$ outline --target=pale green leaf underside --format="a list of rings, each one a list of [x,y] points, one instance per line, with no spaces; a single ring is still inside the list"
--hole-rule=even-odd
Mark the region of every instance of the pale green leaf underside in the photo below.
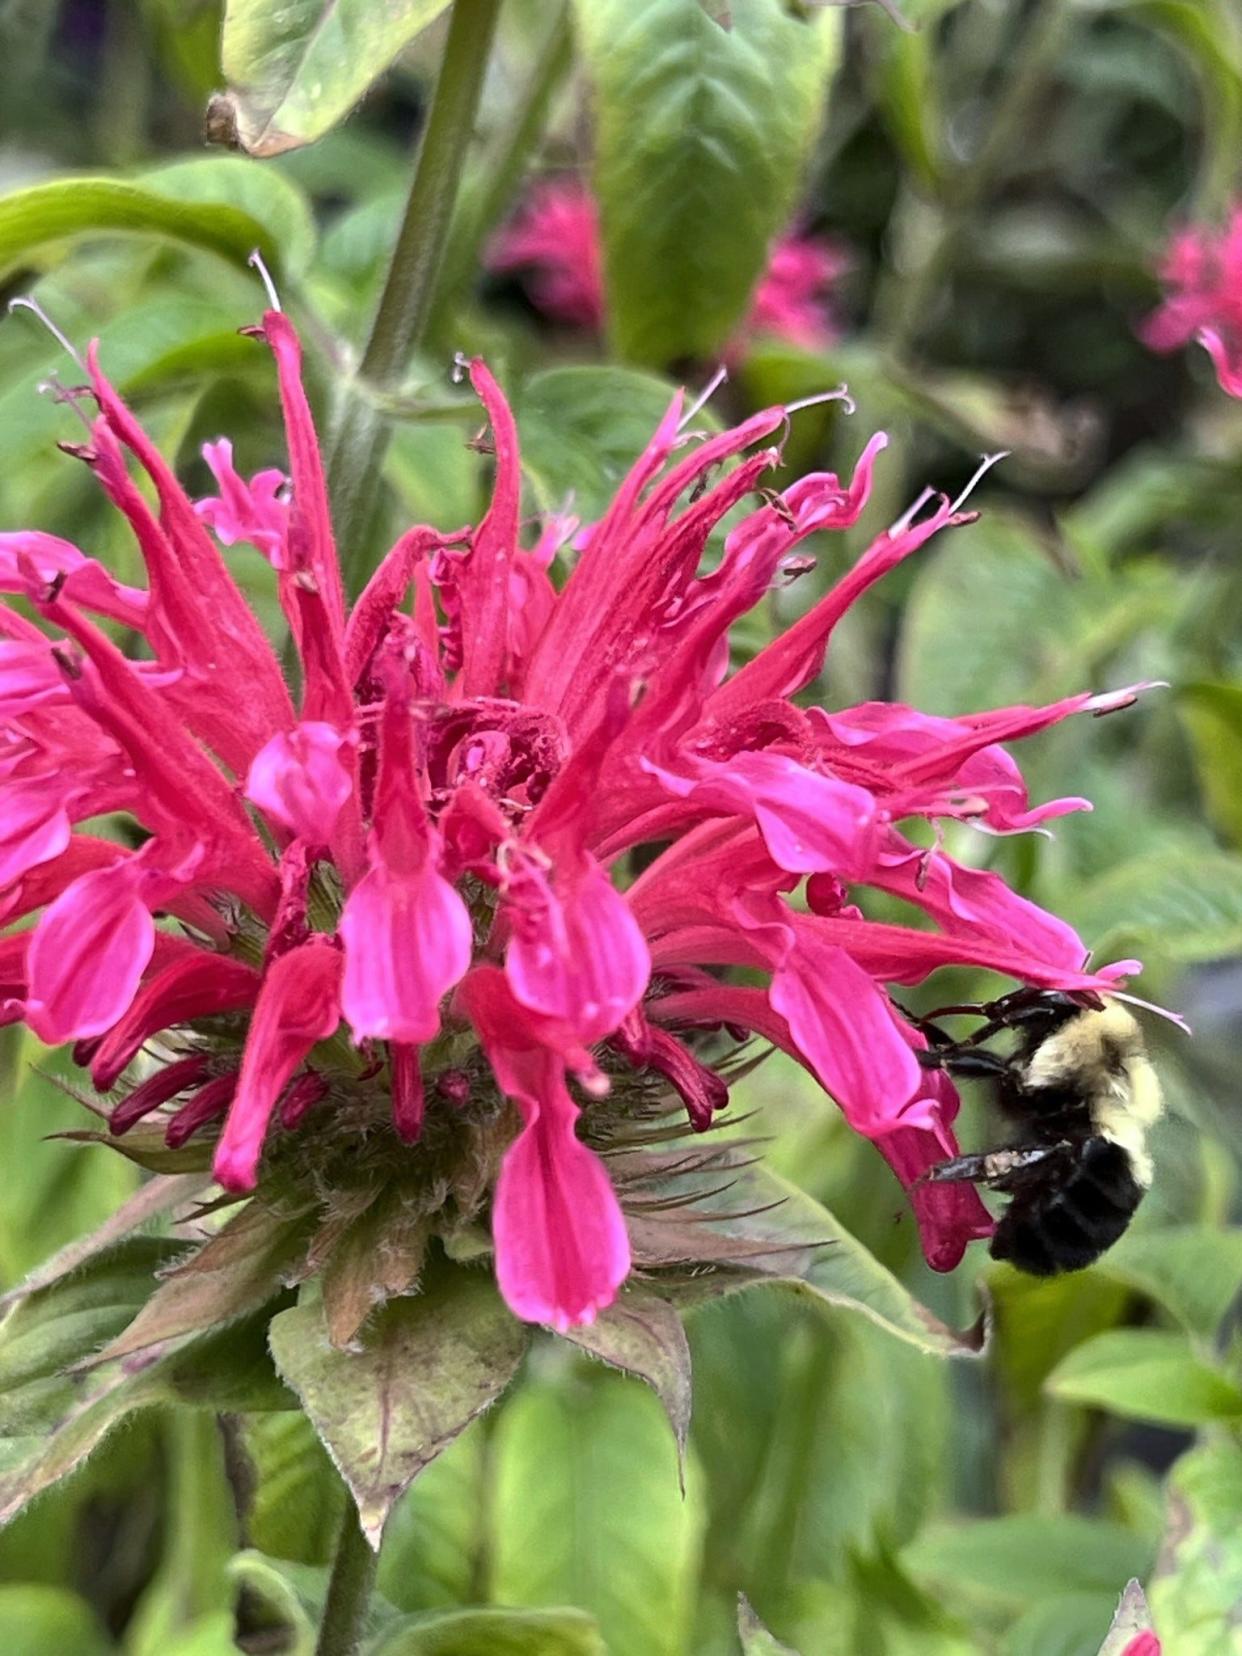
[[[414,37],[447,8],[448,0],[283,0],[229,0],[225,13],[221,52],[222,67],[229,87],[228,106],[238,142],[253,155],[267,157],[304,145],[326,132],[344,116]]]

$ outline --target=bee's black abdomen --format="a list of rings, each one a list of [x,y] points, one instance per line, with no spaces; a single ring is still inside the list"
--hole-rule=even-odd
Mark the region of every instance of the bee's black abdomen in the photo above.
[[[1009,1260],[1019,1269],[1039,1276],[1081,1269],[1094,1261],[1124,1233],[1144,1193],[1134,1174],[1129,1155],[1122,1147],[1102,1138],[1091,1138],[1075,1146],[1071,1166],[1059,1169],[1056,1179],[1033,1181],[1015,1192],[995,1231],[990,1250],[994,1258]]]

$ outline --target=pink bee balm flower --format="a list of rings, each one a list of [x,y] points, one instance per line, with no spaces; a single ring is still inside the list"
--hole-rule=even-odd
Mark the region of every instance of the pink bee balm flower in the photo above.
[[[1167,290],[1165,301],[1142,325],[1142,338],[1151,349],[1162,352],[1176,350],[1195,338],[1210,354],[1222,389],[1232,397],[1242,397],[1242,206],[1235,206],[1224,228],[1218,231],[1206,225],[1189,226],[1174,236],[1158,271]]]
[[[1161,1656],[1162,1647],[1160,1641],[1152,1631],[1142,1631],[1128,1643],[1121,1656]]]
[[[524,271],[534,305],[550,318],[576,328],[602,331],[607,315],[599,211],[591,192],[578,180],[567,178],[536,183],[518,214],[493,240],[487,256],[490,268],[497,272]],[[829,304],[832,287],[849,268],[848,255],[826,238],[789,231],[773,242],[766,267],[755,288],[748,313],[724,353],[727,358],[741,357],[754,337],[766,334],[806,349],[822,348],[835,340],[839,332]]]
[[[715,437],[686,433],[678,395],[559,585],[548,574],[562,524],[524,544],[517,431],[505,397],[481,360],[468,365],[492,429],[496,461],[492,504],[475,530],[453,536],[415,528],[399,539],[352,608],[346,605],[295,330],[273,309],[257,331],[275,356],[291,471],[240,478],[226,442],[208,446],[220,496],[192,503],[89,353],[95,416],[83,457],[132,529],[148,568],[146,590],[125,588],[74,548],[35,534],[0,536],[0,584],[32,603],[47,633],[0,605],[2,888],[3,1020],[21,1017],[47,1042],[74,1041],[98,1088],[111,1090],[146,1045],[163,1042],[165,1068],[132,1076],[112,1118],[117,1133],[161,1112],[170,1144],[215,1134],[214,1172],[229,1191],[320,1180],[314,1144],[341,1160],[379,1142],[387,1166],[419,1168],[456,1224],[490,1216],[499,1285],[517,1316],[566,1329],[610,1305],[631,1266],[626,1217],[596,1146],[652,1086],[672,1092],[701,1131],[727,1101],[727,1082],[707,1060],[712,1030],[756,1035],[802,1063],[909,1186],[928,1261],[947,1270],[991,1223],[972,1187],[919,1181],[930,1166],[955,1154],[953,1084],[917,1062],[924,1041],[889,991],[957,963],[1068,991],[1111,988],[1127,966],[1088,971],[1074,930],[985,873],[908,839],[902,823],[962,818],[996,833],[1019,831],[1086,802],[1031,803],[1007,744],[1076,713],[1124,705],[1130,692],[941,718],[883,702],[832,711],[793,700],[817,679],[836,623],[866,589],[941,531],[970,520],[945,501],[876,537],[834,587],[739,672],[727,672],[729,628],[778,584],[807,536],[851,528],[864,510],[884,436],[868,442],[849,481],[821,472],[764,495],[788,415],[774,407]],[[270,558],[301,665],[298,702],[219,548],[247,538]],[[868,885],[908,904],[911,924],[866,920],[855,900]],[[121,811],[141,827],[140,850],[97,837],[84,824]],[[763,502],[733,525],[709,574],[700,568],[710,534],[750,496]],[[142,660],[125,656],[91,613],[142,633]],[[126,450],[148,478],[155,504],[130,480]]]

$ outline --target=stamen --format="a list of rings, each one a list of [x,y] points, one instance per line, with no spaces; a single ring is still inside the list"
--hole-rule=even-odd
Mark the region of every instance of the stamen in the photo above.
[[[7,308],[10,314],[21,308],[30,311],[75,363],[83,374],[89,376],[89,371],[85,362],[77,350],[67,337],[51,319],[38,302],[29,296],[19,296],[9,300]]]
[[[90,420],[81,407],[80,400],[82,396],[91,394],[87,388],[72,389],[65,387],[53,372],[46,380],[38,382],[36,388],[39,394],[48,396],[57,404],[69,406],[85,427],[88,437],[93,440],[95,434]]]
[[[456,385],[464,383],[468,370],[469,361],[465,353],[457,350],[454,354],[450,375],[451,382]]]
[[[678,432],[683,431],[703,409],[719,389],[729,379],[727,366],[721,364],[699,396],[685,412],[678,426]]]
[[[908,529],[921,509],[928,501],[936,496],[937,491],[930,486],[926,486],[907,511],[891,524],[887,532],[890,537],[894,537],[903,533]]]
[[[840,401],[847,416],[857,412],[857,405],[849,392],[847,384],[843,383],[833,390],[812,395],[785,405],[785,414],[790,415],[810,407]]]
[[[274,281],[259,250],[255,248],[250,254],[247,263],[257,271],[264,286],[269,302],[269,309],[279,312],[283,310]]]
[[[1008,457],[1011,451],[999,451],[995,453],[982,455],[979,465],[965,487],[950,507],[950,514],[958,512],[989,470],[1002,460]]]

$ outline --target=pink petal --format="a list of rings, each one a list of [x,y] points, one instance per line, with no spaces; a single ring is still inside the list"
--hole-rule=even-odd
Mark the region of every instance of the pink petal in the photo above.
[[[196,1086],[210,1078],[210,1063],[204,1055],[195,1055],[163,1065],[136,1087],[112,1110],[109,1120],[109,1130],[115,1136],[122,1136],[140,1120],[191,1086]]]
[[[129,519],[147,565],[151,592],[146,629],[163,665],[186,665],[187,683],[177,701],[187,709],[196,730],[239,774],[272,729],[285,728],[293,720],[288,692],[270,641],[173,472],[99,368],[97,340],[88,348],[88,366],[101,413],[92,433],[93,469],[110,497]],[[119,445],[130,449],[154,486],[158,502],[158,521],[128,471]],[[243,699],[235,691],[240,684],[248,689]]]
[[[61,855],[70,843],[71,829],[66,804],[70,795],[65,780],[55,777],[41,777],[7,784],[4,794],[4,810],[0,822],[0,888],[10,885],[30,870]]]
[[[530,292],[535,305],[553,319],[581,328],[601,329],[604,321],[604,295],[602,245],[596,205],[588,189],[576,179],[548,180],[535,186],[515,218],[494,237],[485,255],[489,269],[502,272],[525,268],[531,271]]]
[[[424,1090],[417,1047],[393,1042],[390,1048],[390,1079],[394,1128],[404,1143],[415,1143],[421,1136],[425,1107]]]
[[[283,472],[273,469],[258,472],[247,485],[234,469],[232,442],[223,439],[203,445],[202,453],[221,490],[220,496],[199,500],[194,507],[197,513],[212,529],[225,547],[246,541],[261,552],[276,569],[284,569],[284,542],[287,531],[289,507],[281,492],[288,484]]]
[[[379,864],[366,874],[348,897],[338,928],[346,950],[341,1009],[357,1038],[372,1037],[417,1044],[430,1040],[440,1028],[439,1002],[469,967],[473,940],[469,914],[456,890],[430,865],[409,874],[398,874]]]
[[[630,1268],[629,1242],[620,1208],[602,1163],[574,1134],[578,1111],[565,1086],[563,1058],[534,1040],[528,1020],[498,970],[480,967],[463,983],[459,998],[474,1024],[502,1091],[515,1100],[526,1124],[504,1158],[494,1197],[492,1222],[498,1282],[505,1299],[517,1316],[561,1329],[593,1321],[597,1312],[612,1303]]]
[[[214,1176],[225,1189],[242,1192],[253,1188],[268,1121],[281,1093],[315,1043],[335,1033],[340,1017],[339,988],[342,962],[340,952],[324,937],[316,937],[276,959],[263,980],[245,1047],[237,1090],[214,1160]]]
[[[123,1015],[133,999],[155,945],[155,926],[143,894],[143,882],[133,859],[80,876],[46,911],[34,932],[28,953],[29,993],[26,1022],[48,1046],[104,1033]]]
[[[92,1080],[99,1091],[109,1090],[123,1070],[152,1035],[194,1019],[245,1010],[254,1004],[260,984],[260,973],[247,963],[192,947],[151,976],[118,1021],[113,1022],[91,1061]]]
[[[927,1093],[923,1072],[895,1027],[888,999],[870,975],[843,950],[824,943],[792,916],[789,931],[792,939],[784,945],[784,959],[778,954],[768,997],[774,1009],[785,1018],[799,1052],[856,1131],[875,1139],[908,1122]]]
[[[1011,890],[997,873],[962,866],[941,852],[925,852],[911,846],[893,832],[889,844],[900,848],[878,860],[869,877],[870,884],[904,898],[928,912],[949,936],[961,934],[975,941],[991,938],[1002,947],[1018,947],[1027,959],[1040,961],[1046,971],[1079,971],[1089,952],[1072,926]]]
[[[458,588],[461,605],[463,657],[458,694],[464,697],[500,694],[507,681],[507,635],[511,594],[510,573],[517,550],[521,485],[516,424],[506,398],[483,362],[476,358],[470,365],[471,382],[484,403],[492,431],[496,457],[496,471],[492,502],[473,538],[471,549],[460,565]]]
[[[1230,349],[1219,332],[1215,328],[1203,327],[1198,334],[1198,341],[1207,351],[1216,370],[1219,385],[1229,396],[1242,399],[1242,349]]]
[[[127,627],[145,631],[149,600],[147,592],[118,583],[103,566],[60,537],[36,531],[0,533],[0,592],[26,593],[31,572],[42,583],[48,585],[58,576],[65,577],[62,590],[67,598]]]
[[[788,232],[773,244],[766,267],[755,290],[743,330],[749,334],[768,334],[806,349],[820,349],[831,342],[836,334],[829,308],[829,294],[833,283],[848,269],[849,259],[837,248],[822,238]]]
[[[629,1245],[623,1217],[603,1164],[574,1134],[575,1106],[549,1062],[549,1074],[540,1087],[538,1115],[525,1127],[504,1158],[494,1194],[492,1221],[498,1283],[506,1301],[516,1316],[562,1330],[593,1322],[597,1313],[612,1304],[630,1269]]]
[[[1162,1645],[1160,1641],[1154,1632],[1149,1630],[1138,1633],[1126,1646],[1121,1656],[1161,1656]]]
[[[252,761],[246,784],[246,796],[271,819],[314,847],[328,845],[340,813],[352,791],[352,776],[338,755],[350,739],[328,723],[306,720],[287,733],[274,736]]]
[[[810,610],[723,684],[709,702],[709,715],[719,721],[735,716],[748,705],[794,694],[812,682],[822,670],[826,649],[834,627],[862,593],[954,520],[947,501],[927,518],[893,533],[887,530],[874,540],[851,570]],[[859,511],[869,492],[871,462],[885,438],[879,433],[861,457],[854,482],[860,497]]]
[[[551,880],[530,859],[512,871],[505,896],[514,931],[506,954],[505,971],[514,995],[523,1006],[573,1027],[582,1042],[589,1045],[613,1030],[640,1000],[650,976],[650,956],[643,934],[627,903],[594,859],[583,853],[580,859],[568,859]]]
[[[696,767],[699,779],[680,777],[646,762],[643,767],[658,778],[669,791],[711,814],[738,813],[753,818],[775,863],[791,872],[835,872],[848,879],[866,879],[877,847],[876,801],[866,789],[812,771],[790,758],[773,752],[742,752],[721,764],[702,763]]]
[[[341,639],[344,623],[344,594],[334,541],[319,443],[301,377],[301,343],[295,330],[283,312],[268,310],[263,317],[262,330],[276,363],[289,452],[292,496],[286,540],[289,568],[306,569],[323,601],[327,623],[335,639]]]

